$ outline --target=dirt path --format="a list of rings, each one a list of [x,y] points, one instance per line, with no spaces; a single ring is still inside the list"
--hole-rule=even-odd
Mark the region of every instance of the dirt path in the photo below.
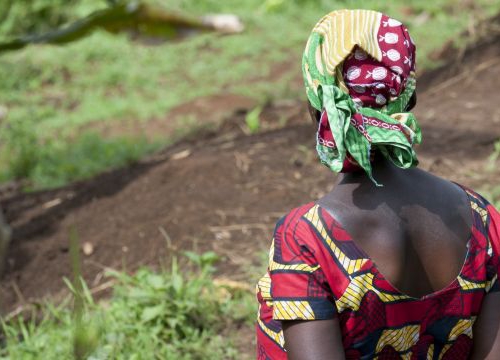
[[[6,313],[30,301],[48,296],[59,296],[66,291],[61,277],[71,275],[68,238],[72,227],[76,230],[80,243],[92,243],[93,252],[84,258],[83,274],[93,289],[103,282],[103,267],[134,269],[143,264],[158,265],[169,253],[185,249],[200,251],[213,250],[223,257],[220,274],[251,283],[257,278],[262,256],[267,249],[275,221],[289,209],[317,198],[332,187],[335,176],[318,163],[314,151],[314,131],[302,102],[283,102],[266,107],[262,114],[265,131],[256,135],[244,134],[244,114],[241,110],[227,120],[219,132],[196,135],[132,167],[104,174],[94,179],[53,191],[26,194],[4,191],[0,200],[14,231],[13,240],[8,256],[7,272],[0,284],[1,313]],[[500,136],[500,109],[494,90],[500,76],[500,36],[466,54],[458,65],[427,74],[420,80],[419,99],[416,114],[423,128],[424,142],[418,151],[423,168],[463,184],[479,189],[498,183],[499,169],[486,171],[488,155],[492,152],[494,143]],[[219,99],[217,106],[228,106]],[[288,125],[278,127],[285,120]]]

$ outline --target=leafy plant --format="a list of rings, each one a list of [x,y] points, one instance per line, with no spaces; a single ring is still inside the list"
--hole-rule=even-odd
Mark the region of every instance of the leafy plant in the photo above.
[[[262,106],[257,106],[259,107],[256,107],[246,115],[245,120],[246,126],[250,133],[255,133],[259,131],[260,127],[260,115],[262,111]]]
[[[144,267],[132,275],[112,270],[107,275],[116,282],[111,300],[100,303],[94,303],[87,287],[82,284],[84,305],[79,327],[75,327],[75,318],[67,303],[57,306],[46,304],[43,308],[43,319],[37,323],[34,319],[27,321],[20,317],[9,322],[1,321],[6,346],[0,349],[0,359],[66,359],[72,357],[78,344],[78,354],[86,354],[79,358],[94,359],[164,359],[171,360],[184,359],[188,360],[209,359],[240,359],[230,333],[252,320],[254,314],[252,293],[243,290],[215,284],[213,278],[215,253],[200,254],[188,253],[189,263],[194,269],[188,270],[174,259],[169,271],[154,272]],[[72,283],[67,282],[73,294],[79,293]]]

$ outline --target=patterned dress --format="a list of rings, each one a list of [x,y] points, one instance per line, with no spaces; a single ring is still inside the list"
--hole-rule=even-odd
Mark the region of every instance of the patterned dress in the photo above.
[[[500,290],[497,278],[500,267],[499,261],[500,247],[500,215],[489,203],[477,194],[466,189],[474,219],[465,262],[457,278],[445,288],[420,298],[413,298],[401,293],[384,278],[370,258],[352,241],[351,237],[329,213],[318,205],[312,203],[296,208],[278,222],[270,252],[270,259],[268,271],[257,284],[257,296],[259,303],[259,316],[257,324],[257,359],[262,360],[287,359],[280,320],[306,320],[339,318],[346,359],[466,359],[472,348],[473,324],[480,311],[483,298],[488,292]]]

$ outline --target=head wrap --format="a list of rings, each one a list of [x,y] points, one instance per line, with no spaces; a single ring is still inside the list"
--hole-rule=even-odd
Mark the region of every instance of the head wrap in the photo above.
[[[317,136],[317,149],[321,162],[335,172],[349,171],[350,165],[355,164],[362,168],[374,182],[370,160],[370,153],[373,147],[378,148],[382,154],[400,168],[408,168],[419,164],[412,146],[421,141],[421,132],[413,113],[404,111],[415,89],[415,46],[408,33],[407,28],[398,21],[378,12],[367,10],[340,10],[332,12],[321,19],[314,28],[307,43],[303,57],[303,73],[307,95],[311,105],[322,113]]]

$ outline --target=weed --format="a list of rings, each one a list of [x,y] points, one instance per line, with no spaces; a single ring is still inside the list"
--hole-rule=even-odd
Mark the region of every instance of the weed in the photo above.
[[[500,140],[498,140],[494,145],[494,149],[492,153],[489,158],[489,163],[488,168],[491,170],[495,169],[496,163],[500,157]]]
[[[55,306],[48,304],[44,306],[42,319],[39,323],[34,320],[25,321],[21,318],[1,323],[6,339],[6,346],[0,350],[0,359],[68,359],[77,351],[80,358],[97,359],[164,359],[168,360],[187,359],[234,359],[241,358],[233,344],[229,329],[235,330],[253,317],[254,309],[249,304],[253,302],[253,295],[246,291],[215,285],[213,281],[214,263],[218,257],[212,253],[200,254],[188,253],[187,257],[196,268],[188,271],[174,260],[169,271],[155,272],[145,268],[140,269],[133,275],[115,271],[108,272],[108,276],[116,281],[111,299],[98,304],[94,303],[86,286],[82,283],[84,310],[81,314],[80,326],[75,327],[75,316],[67,305]],[[74,283],[66,282],[74,295],[80,291],[74,287]]]
[[[245,123],[248,130],[251,134],[258,132],[260,128],[260,115],[262,111],[262,106],[257,106],[259,107],[256,107],[246,115],[245,119]]]

